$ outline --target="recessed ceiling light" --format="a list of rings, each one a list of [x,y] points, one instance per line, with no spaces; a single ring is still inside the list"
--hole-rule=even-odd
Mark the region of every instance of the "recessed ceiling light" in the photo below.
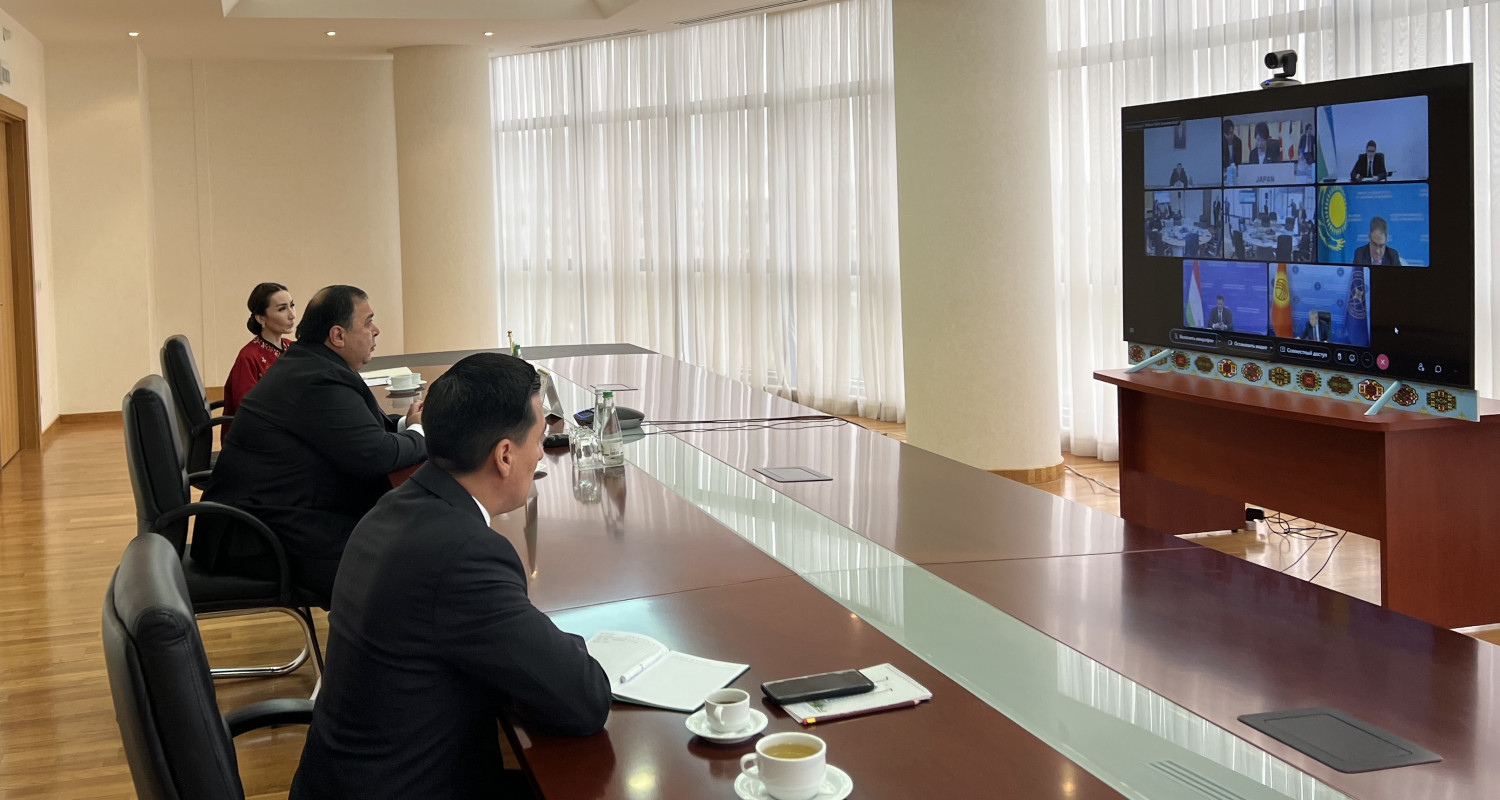
[[[137,31],[129,31],[127,36],[133,37],[131,38],[137,37],[141,34]]]
[[[492,37],[495,33],[492,31],[484,31],[484,36],[488,37]]]
[[[337,35],[337,31],[328,31],[327,30],[326,35],[330,37],[333,37]]]

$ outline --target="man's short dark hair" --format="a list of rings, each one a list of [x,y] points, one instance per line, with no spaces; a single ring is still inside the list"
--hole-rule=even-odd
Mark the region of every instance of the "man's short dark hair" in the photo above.
[[[1233,132],[1234,127],[1234,123],[1231,119],[1225,118],[1223,122],[1222,128],[1224,133],[1228,134]]]
[[[1388,228],[1386,220],[1382,217],[1376,216],[1370,220],[1370,232],[1372,233],[1378,230],[1383,233],[1388,233]]]
[[[1221,294],[1217,295],[1216,300],[1221,301],[1225,300],[1224,295]]]
[[[331,329],[335,326],[350,328],[354,327],[354,309],[358,300],[368,300],[367,294],[359,288],[346,285],[331,285],[319,290],[307,304],[297,328],[296,335],[299,341],[322,344],[327,341]]]
[[[1366,148],[1377,148],[1377,144],[1374,139],[1367,141]]]
[[[1271,138],[1269,126],[1266,122],[1258,122],[1254,129],[1254,136],[1269,142]]]
[[[451,473],[461,475],[475,472],[489,459],[497,444],[506,438],[519,443],[536,422],[531,400],[540,391],[540,380],[535,368],[523,360],[498,353],[479,353],[463,358],[431,384],[421,416],[429,456],[436,465]]]

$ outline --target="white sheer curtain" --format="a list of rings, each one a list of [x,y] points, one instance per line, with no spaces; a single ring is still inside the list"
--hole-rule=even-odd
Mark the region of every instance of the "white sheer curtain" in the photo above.
[[[896,210],[892,63],[889,0],[845,0],[804,9],[495,60],[496,180],[502,319],[523,345],[630,341],[828,411],[899,421],[905,419]]]
[[[1491,126],[1490,115],[1500,111],[1500,60],[1500,5],[1462,0],[1048,0],[1053,174],[1059,338],[1065,447],[1076,454],[1118,458],[1115,393],[1091,379],[1093,370],[1125,365],[1121,312],[1119,108],[1128,105],[1255,89],[1268,74],[1260,60],[1270,50],[1295,49],[1299,54],[1299,78],[1309,82],[1471,61],[1475,64],[1476,310],[1476,385],[1483,395],[1493,394],[1498,355],[1493,341],[1500,291],[1493,281],[1492,255],[1500,249],[1500,229],[1489,222],[1500,187],[1500,123]]]

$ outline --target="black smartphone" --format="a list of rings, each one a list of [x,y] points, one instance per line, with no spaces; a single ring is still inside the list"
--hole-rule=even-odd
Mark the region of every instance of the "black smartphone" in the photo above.
[[[873,682],[857,670],[844,670],[762,683],[761,687],[764,694],[780,705],[859,694],[874,690]]]

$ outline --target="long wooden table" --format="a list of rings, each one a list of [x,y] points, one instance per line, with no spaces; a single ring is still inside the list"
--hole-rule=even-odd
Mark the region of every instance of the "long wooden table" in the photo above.
[[[1449,628],[1500,622],[1500,586],[1493,569],[1500,559],[1500,431],[1500,403],[1482,399],[1479,423],[1431,417],[1392,409],[1367,418],[1358,404],[1176,374],[1097,372],[1096,378],[1119,387],[1121,513],[1125,519],[1172,534],[1243,527],[1246,501],[1380,540],[1382,605]]]
[[[802,464],[835,477],[829,483],[773,485],[778,496],[807,507],[967,596],[1060,642],[1058,665],[1093,662],[1327,785],[1359,798],[1500,797],[1500,766],[1484,754],[1500,752],[1500,703],[1489,688],[1498,668],[1489,645],[1048,495],[852,426],[702,433],[675,437],[740,473],[756,466]],[[893,610],[867,609],[830,595],[826,575],[799,575],[635,465],[580,492],[566,453],[548,453],[549,476],[539,479],[533,506],[498,518],[494,527],[513,542],[532,568],[532,599],[568,630],[639,629],[688,652],[752,664],[735,685],[753,692],[763,680],[889,661],[934,690],[934,701],[919,708],[815,726],[830,745],[830,761],[850,771],[859,797],[1115,797],[1119,792],[1090,772],[1088,752],[1068,750],[1053,724],[1042,739],[972,691],[974,676],[940,670],[944,658],[924,647],[922,625],[933,624],[908,593]],[[604,735],[583,739],[538,738],[519,728],[512,734],[527,768],[545,797],[731,797],[738,756],[751,746],[717,747],[692,739],[680,714],[616,704]],[[617,347],[612,355],[558,355],[544,364],[576,384],[621,383],[641,387],[620,400],[660,420],[720,419],[807,414],[811,410],[662,356]],[[1235,721],[1240,714],[1312,705],[1334,705],[1440,753],[1444,762],[1364,775],[1343,775]],[[432,380],[449,360],[417,354],[401,359]],[[800,728],[774,706],[762,703],[774,731]],[[897,636],[890,617],[904,613],[909,629]],[[1080,692],[1081,707],[1106,705]]]

